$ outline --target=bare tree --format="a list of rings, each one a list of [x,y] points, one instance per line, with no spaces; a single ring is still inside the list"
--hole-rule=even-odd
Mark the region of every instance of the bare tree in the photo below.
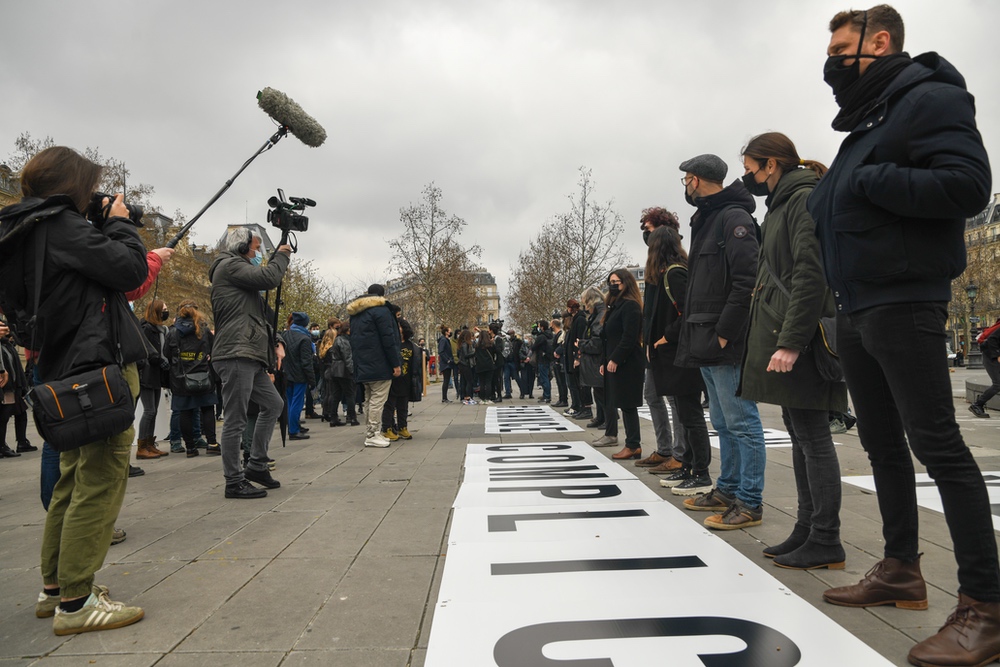
[[[581,166],[578,192],[568,196],[571,210],[556,216],[542,227],[539,233],[519,255],[517,265],[512,267],[511,292],[508,296],[506,311],[519,326],[525,327],[535,320],[550,317],[553,310],[563,308],[568,299],[577,297],[586,287],[603,283],[610,271],[629,265],[629,258],[619,240],[624,228],[623,217],[613,209],[613,200],[601,203],[596,200],[591,170]]]
[[[442,206],[443,191],[432,182],[423,189],[421,202],[400,209],[400,220],[403,225],[403,234],[389,241],[392,259],[390,266],[400,274],[404,291],[397,299],[406,303],[410,318],[420,325],[419,329],[428,339],[434,322],[440,322],[450,315],[453,304],[466,302],[475,290],[468,272],[472,257],[479,258],[482,249],[476,245],[466,248],[462,247],[457,240],[466,224],[462,218],[447,213]]]

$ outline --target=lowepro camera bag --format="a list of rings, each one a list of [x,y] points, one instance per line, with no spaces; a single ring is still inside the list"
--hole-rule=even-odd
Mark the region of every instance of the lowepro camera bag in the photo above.
[[[35,385],[32,395],[34,421],[39,432],[48,443],[59,451],[66,451],[113,436],[128,429],[134,421],[134,405],[130,388],[119,366],[113,364],[96,370],[75,374],[63,380]]]

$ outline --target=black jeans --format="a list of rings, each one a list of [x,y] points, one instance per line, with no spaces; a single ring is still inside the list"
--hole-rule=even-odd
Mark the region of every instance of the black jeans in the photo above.
[[[203,407],[179,412],[179,418],[180,428],[187,450],[195,449],[194,423],[195,411],[200,411],[202,435],[206,437],[208,443],[213,445],[218,444],[215,425],[215,404],[211,404]]]
[[[449,385],[451,380],[452,370],[451,368],[445,368],[441,370],[441,374],[443,379],[442,390],[442,400],[444,401],[448,400],[448,393]]]
[[[621,410],[623,423],[626,436],[625,446],[631,450],[635,451],[641,447],[641,442],[640,425],[637,407],[622,407]]]
[[[992,384],[980,397],[975,403],[981,407],[985,407],[986,403],[996,395],[1000,390],[1000,363],[996,359],[990,358],[984,355],[982,358],[983,365],[991,380]]]
[[[407,418],[409,407],[409,399],[405,396],[393,395],[390,393],[383,408],[381,417],[382,431],[384,432],[395,425],[399,429],[407,428],[408,424]]]
[[[842,493],[839,462],[829,427],[829,414],[827,410],[797,409],[782,407],[782,417],[792,442],[792,456],[798,503],[796,525],[809,530],[809,539],[817,544],[830,545],[840,545],[840,513]]]
[[[946,353],[946,304],[939,301],[879,306],[837,317],[838,350],[857,415],[859,436],[872,464],[886,545],[884,555],[911,562],[918,557],[918,523],[913,464],[906,443],[937,484],[954,547],[960,592],[980,601],[1000,602],[1000,572],[988,494],[981,472],[964,441],[956,421]]]
[[[689,467],[695,475],[707,474],[711,459],[711,449],[708,431],[701,402],[701,393],[693,393],[671,397],[676,407],[675,420],[684,426],[687,444],[681,459],[682,463]]]
[[[559,403],[567,403],[567,380],[564,366],[562,362],[551,363],[551,373],[553,374],[557,384],[558,400]]]
[[[474,389],[474,372],[471,366],[459,364],[459,368],[460,376],[461,398],[472,398]]]
[[[330,380],[328,390],[328,405],[324,405],[324,413],[330,422],[334,422],[339,419],[338,412],[341,402],[346,400],[345,415],[348,421],[356,420],[356,407],[355,403],[356,391],[355,383],[352,377],[335,377]]]
[[[594,416],[598,423],[607,423],[607,413],[605,409],[604,395],[604,391],[603,387],[592,387],[591,389],[593,398]],[[614,417],[618,417],[616,413]]]
[[[482,402],[487,400],[491,401],[494,399],[493,394],[493,383],[494,371],[492,370],[483,371],[477,372],[479,380],[479,398]]]

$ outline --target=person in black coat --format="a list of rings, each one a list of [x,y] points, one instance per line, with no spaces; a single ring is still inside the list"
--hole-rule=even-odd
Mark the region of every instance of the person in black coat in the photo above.
[[[166,337],[165,354],[170,369],[171,409],[179,412],[180,428],[188,457],[198,456],[194,433],[194,412],[199,411],[201,418],[202,433],[207,439],[210,447],[218,448],[214,415],[216,399],[215,384],[209,372],[213,338],[206,321],[194,302],[188,301],[181,304],[175,324]]]
[[[450,339],[451,333],[451,329],[445,325],[441,325],[440,330],[440,334],[437,341],[438,357],[438,371],[441,375],[443,379],[442,388],[442,403],[448,403],[452,402],[448,398],[448,391],[451,380],[452,374],[455,368],[455,362]]]
[[[300,422],[308,388],[316,385],[314,358],[315,358],[315,348],[308,328],[309,318],[305,312],[292,312],[290,327],[283,335],[286,351],[282,366],[286,382],[286,396],[288,415],[288,431],[290,440],[308,439],[308,429],[301,426]]]
[[[992,383],[969,408],[974,415],[981,418],[989,418],[990,415],[986,412],[986,405],[1000,390],[1000,328],[997,328],[986,338],[980,346],[983,364]],[[1000,324],[999,318],[995,324]]]
[[[479,398],[482,403],[489,404],[494,403],[493,380],[496,368],[495,350],[492,331],[486,329],[478,332],[475,350],[475,370],[479,383]]]
[[[140,398],[143,408],[143,413],[139,423],[137,446],[137,458],[155,458],[168,454],[155,446],[155,423],[158,412],[162,387],[169,387],[169,363],[166,357],[166,338],[168,330],[165,324],[170,316],[166,303],[159,299],[153,299],[147,306],[144,318],[141,322],[143,332],[154,351],[147,360],[145,366],[140,372]],[[171,452],[182,453],[184,448],[171,446]]]
[[[642,394],[645,363],[642,337],[642,299],[637,282],[631,272],[624,268],[613,271],[608,278],[608,292],[601,336],[605,344],[606,363],[600,368],[605,380],[605,410],[609,414],[616,409],[621,409],[626,435],[625,447],[611,457],[618,460],[641,458],[641,440],[638,407],[642,405]]]
[[[402,366],[400,375],[393,378],[386,403],[381,414],[383,435],[390,440],[411,440],[412,436],[408,429],[408,415],[410,402],[418,402],[422,399],[423,376],[422,370],[423,350],[412,341],[414,331],[407,320],[400,319],[401,348]]]

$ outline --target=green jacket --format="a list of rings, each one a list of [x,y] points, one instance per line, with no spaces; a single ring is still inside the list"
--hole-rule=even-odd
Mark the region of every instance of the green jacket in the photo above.
[[[810,169],[798,169],[783,175],[768,200],[768,211],[764,218],[756,284],[752,298],[746,350],[743,365],[741,395],[746,399],[793,408],[847,411],[846,383],[833,383],[823,380],[817,372],[810,344],[815,335],[820,317],[834,315],[833,299],[825,280],[816,226],[806,207],[808,198],[819,179]],[[766,372],[772,355],[780,347],[802,352],[790,373]],[[772,271],[791,294],[791,299],[777,286]]]

